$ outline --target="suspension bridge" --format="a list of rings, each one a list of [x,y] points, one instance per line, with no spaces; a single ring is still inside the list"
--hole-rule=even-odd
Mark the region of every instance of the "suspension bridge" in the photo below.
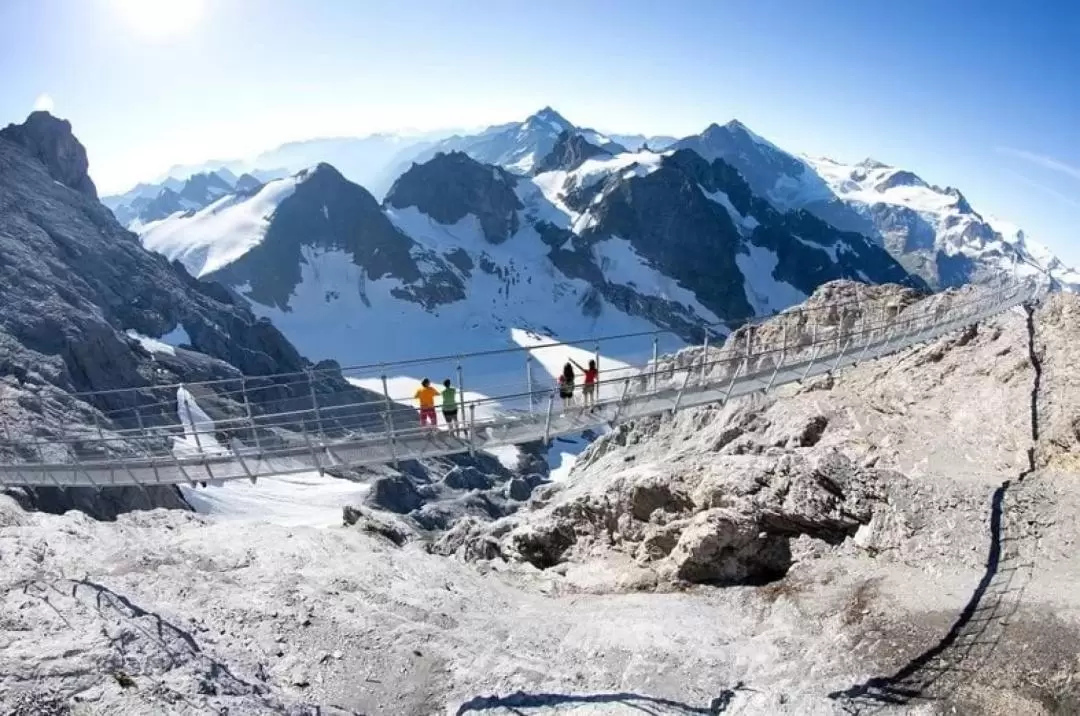
[[[339,379],[352,369],[342,369],[331,389],[312,371],[292,376],[262,376],[74,395],[72,399],[94,406],[86,423],[13,430],[0,401],[0,455],[14,456],[0,463],[0,486],[95,488],[187,484],[233,480],[399,462],[539,442],[636,419],[726,401],[827,374],[924,343],[975,324],[1036,297],[1034,286],[1018,284],[929,297],[902,308],[835,303],[791,310],[731,333],[721,345],[690,346],[661,358],[656,335],[608,337],[589,341],[597,358],[606,342],[635,339],[652,355],[637,364],[603,365],[593,404],[583,406],[580,386],[575,404],[564,405],[553,384],[533,379],[531,349],[506,349],[453,358],[460,400],[459,426],[421,427],[410,402],[416,383],[397,395],[388,376],[403,375],[422,360],[369,367],[362,391]],[[464,392],[470,360],[517,352],[524,355],[523,379],[489,395]],[[534,350],[570,350],[571,344],[551,343]],[[267,394],[285,391],[288,400],[267,400]],[[757,329],[770,334],[755,342]],[[819,310],[829,320],[813,320]]]

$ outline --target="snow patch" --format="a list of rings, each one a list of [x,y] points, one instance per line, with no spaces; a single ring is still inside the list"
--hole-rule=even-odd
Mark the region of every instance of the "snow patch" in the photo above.
[[[227,195],[195,213],[177,213],[165,219],[139,227],[143,246],[172,260],[179,260],[193,276],[201,277],[218,270],[235,261],[262,242],[273,214],[282,201],[292,195],[302,178],[298,176],[268,182],[252,196]]]
[[[170,355],[175,355],[175,347],[163,339],[156,339],[141,334],[133,330],[127,330],[126,335],[130,338],[137,340],[144,349],[151,353],[158,353]]]
[[[737,253],[735,257],[736,263],[744,278],[744,288],[746,296],[757,315],[769,315],[805,301],[808,296],[788,283],[775,278],[773,273],[779,261],[776,253],[769,249],[751,244],[746,244],[747,253]]]
[[[727,194],[721,190],[713,192],[705,192],[703,188],[702,190],[707,198],[723,206],[727,211],[736,227],[745,235],[750,233],[761,224],[752,215],[743,216],[733,204]]]
[[[693,292],[680,286],[676,281],[653,268],[635,250],[630,241],[616,237],[597,242],[593,248],[593,256],[607,281],[633,288],[642,294],[654,296],[678,303],[684,306],[708,323],[720,323],[719,317],[700,303]]]

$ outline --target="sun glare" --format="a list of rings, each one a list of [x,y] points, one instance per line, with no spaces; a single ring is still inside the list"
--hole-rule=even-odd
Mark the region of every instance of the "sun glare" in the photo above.
[[[131,30],[141,38],[150,41],[167,41],[186,34],[194,28],[204,15],[206,0],[112,0],[121,21]]]

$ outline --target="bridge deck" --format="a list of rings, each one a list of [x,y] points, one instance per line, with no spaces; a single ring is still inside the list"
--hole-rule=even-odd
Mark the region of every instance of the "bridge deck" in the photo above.
[[[194,447],[153,452],[147,447],[144,455],[120,459],[0,464],[0,485],[100,487],[192,483],[200,481],[240,479],[342,467],[395,463],[402,460],[441,456],[545,440],[642,417],[724,401],[825,374],[940,337],[1020,304],[1032,296],[1028,290],[1016,288],[950,307],[940,315],[926,314],[827,338],[791,351],[773,349],[733,359],[729,354],[720,363],[737,365],[733,371],[715,371],[702,351],[702,364],[669,368],[661,379],[656,366],[644,367],[633,377],[616,379],[618,396],[600,400],[591,411],[575,406],[564,411],[551,391],[529,392],[530,407],[540,398],[534,409],[469,422],[466,414],[464,431],[456,436],[443,428],[418,428],[364,432],[332,437],[306,428],[292,434],[283,446],[268,450],[247,444],[232,436],[224,446],[212,428],[195,430],[204,437]],[[160,432],[141,435],[147,444],[162,442]]]

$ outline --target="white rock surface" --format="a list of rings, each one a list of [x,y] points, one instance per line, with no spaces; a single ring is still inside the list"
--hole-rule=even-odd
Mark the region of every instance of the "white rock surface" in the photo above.
[[[1077,712],[1080,609],[1080,494],[1072,467],[1078,445],[1069,428],[1078,371],[1068,359],[1079,330],[1076,299],[1061,297],[1036,313],[1036,347],[1043,370],[1038,406],[1045,419],[1037,472],[1026,474],[1033,375],[1024,313],[1010,313],[980,329],[770,396],[628,425],[592,445],[563,484],[538,487],[527,510],[491,525],[462,521],[437,544],[444,558],[414,538],[400,546],[360,526],[315,529],[158,511],[124,515],[112,523],[26,512],[0,497],[0,712],[17,714],[348,713],[384,714],[635,713],[840,714],[877,708],[871,697],[911,689],[936,700],[904,702],[896,713],[1044,714]],[[691,581],[736,581],[747,575],[725,570],[761,560],[760,545],[790,553],[785,576],[762,585],[707,586]],[[543,571],[515,556],[540,533],[571,541]]]

